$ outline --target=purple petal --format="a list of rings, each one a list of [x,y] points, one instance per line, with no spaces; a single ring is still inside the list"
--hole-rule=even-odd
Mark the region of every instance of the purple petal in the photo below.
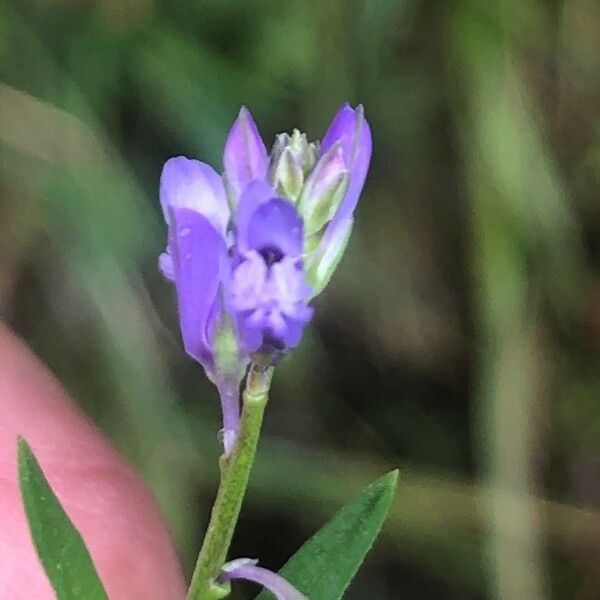
[[[215,229],[225,236],[230,217],[230,213],[223,184],[221,178],[211,166],[196,160],[180,156],[168,160],[164,165],[160,181],[160,200],[167,223],[169,223],[169,208],[187,208],[205,216]]]
[[[236,324],[241,345],[246,353],[251,354],[258,351],[263,345],[264,335],[261,327],[257,327],[248,320],[245,315],[239,315]]]
[[[334,118],[323,140],[321,148],[324,154],[338,141],[342,146],[346,167],[350,172],[350,181],[348,190],[344,199],[335,216],[335,220],[344,221],[353,214],[365,181],[369,166],[372,150],[372,138],[369,124],[364,116],[364,108],[360,105],[355,109],[345,103]]]
[[[286,318],[286,327],[281,339],[287,349],[292,349],[298,346],[301,340],[304,330],[314,311],[311,306],[303,306],[304,309],[301,315],[302,319],[296,319]]]
[[[257,181],[248,185],[241,197],[237,209],[235,222],[238,235],[238,245],[241,251],[245,251],[249,249],[245,246],[246,238],[245,234],[248,229],[248,224],[256,209],[263,204],[276,197],[276,194],[270,185],[261,181]],[[240,245],[240,231],[243,239]]]
[[[171,224],[169,228],[169,243],[177,292],[181,332],[186,352],[201,363],[207,370],[211,370],[213,365],[213,353],[212,342],[214,326],[220,315],[219,298],[219,289],[224,277],[227,253],[225,242],[220,234],[203,215],[187,208],[170,208],[169,215]]]
[[[220,580],[227,581],[241,579],[251,581],[261,585],[275,595],[278,600],[308,600],[304,595],[283,578],[270,570],[257,566],[257,561],[249,559],[240,559],[224,565]]]
[[[339,175],[346,172],[346,163],[343,148],[339,141],[330,147],[328,151],[323,153],[309,177],[306,183],[308,197],[319,197],[331,184]]]
[[[355,111],[348,103],[344,103],[338,111],[332,121],[321,143],[321,149],[322,153],[327,152],[336,142],[340,141],[345,144],[344,152],[346,156],[351,156],[352,148],[352,140],[355,123]]]
[[[265,347],[272,347],[281,351],[295,347],[299,342],[304,328],[312,316],[313,309],[306,304],[312,293],[311,289],[306,283],[303,271],[298,264],[298,260],[287,257],[269,267],[262,256],[253,249],[245,255],[244,259],[234,270],[228,290],[228,310],[237,316],[237,328],[239,337],[246,352],[251,353]]]
[[[224,165],[227,179],[238,199],[246,186],[253,181],[258,180],[262,181],[266,178],[269,161],[266,148],[258,130],[256,124],[247,108],[242,107],[239,114],[230,131],[226,143],[224,153]]]
[[[239,239],[245,247],[256,250],[261,254],[271,252],[275,254],[272,258],[279,261],[283,256],[300,257],[303,249],[303,223],[294,206],[288,201],[277,198],[272,198],[255,209],[248,222],[246,230],[238,230]],[[265,257],[266,262],[270,262],[269,258]]]

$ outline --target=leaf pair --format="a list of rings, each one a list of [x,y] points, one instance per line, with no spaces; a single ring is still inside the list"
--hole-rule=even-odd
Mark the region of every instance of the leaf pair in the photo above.
[[[367,488],[358,499],[345,507],[327,524],[300,548],[279,573],[312,600],[337,600],[342,596],[378,535],[389,509],[396,488],[397,470],[383,477]],[[59,600],[109,600],[82,538],[55,496],[28,444],[20,438],[18,446],[19,473],[22,496],[33,540],[41,562]],[[272,600],[273,595],[263,591],[256,600]]]

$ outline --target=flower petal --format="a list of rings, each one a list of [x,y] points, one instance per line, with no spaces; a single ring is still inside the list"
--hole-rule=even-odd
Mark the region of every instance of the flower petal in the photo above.
[[[372,150],[372,138],[369,124],[364,116],[364,110],[361,104],[355,110],[348,104],[344,104],[334,118],[323,140],[321,148],[324,154],[338,141],[342,146],[346,167],[350,172],[350,180],[348,190],[344,199],[334,218],[339,221],[344,221],[353,214],[365,181],[369,166]]]
[[[287,581],[279,575],[267,569],[257,566],[257,561],[249,559],[239,559],[224,565],[220,578],[223,582],[238,579],[242,579],[258,583],[267,589],[276,596],[277,600],[308,600],[306,597]]]
[[[213,354],[212,339],[216,323],[220,317],[219,289],[226,275],[227,261],[227,252],[224,240],[220,234],[203,215],[187,208],[172,208],[169,212],[170,221],[169,236],[169,247],[171,251],[178,301],[181,332],[186,352],[210,371],[213,366]]]
[[[346,102],[340,108],[334,117],[321,143],[321,152],[325,154],[335,143],[339,141],[344,143],[344,154],[349,157],[352,152],[352,140],[355,123],[355,110]]]
[[[264,338],[261,323],[254,324],[249,317],[243,314],[240,314],[236,322],[237,329],[241,345],[243,349],[246,353],[251,354],[259,350],[263,344],[263,340]]]
[[[282,334],[281,339],[286,349],[292,349],[297,347],[301,341],[304,330],[307,324],[313,315],[314,309],[306,305],[302,307],[301,319],[296,319],[286,318],[285,329]]]
[[[269,251],[280,255],[272,258],[279,260],[285,256],[292,257],[300,257],[303,249],[303,222],[293,205],[288,201],[278,198],[272,198],[256,208],[250,218],[246,230],[238,231],[239,241],[243,241],[243,246],[257,251],[261,254]],[[264,260],[270,261],[266,256]]]
[[[247,185],[253,181],[266,179],[269,162],[266,148],[250,112],[246,107],[242,107],[239,114],[230,131],[226,143],[224,153],[224,165],[227,180],[236,195],[236,199],[240,197]]]
[[[240,251],[245,251],[249,249],[245,244],[246,240],[246,234],[249,222],[253,214],[258,207],[271,199],[276,197],[276,194],[271,186],[264,182],[260,181],[249,183],[240,199],[237,209],[235,221],[238,240],[237,242]],[[240,236],[243,240],[240,246]]]
[[[234,270],[228,290],[228,311],[237,316],[237,331],[242,345],[247,354],[263,349],[271,348],[283,352],[298,345],[304,328],[312,316],[313,309],[306,304],[312,293],[305,281],[303,270],[296,259],[286,257],[268,267],[264,258],[255,250],[250,250]]]
[[[208,165],[197,160],[180,156],[169,159],[164,165],[160,182],[160,200],[167,223],[169,223],[169,208],[187,208],[205,216],[215,229],[225,236],[230,216],[230,212],[222,180],[215,170]]]

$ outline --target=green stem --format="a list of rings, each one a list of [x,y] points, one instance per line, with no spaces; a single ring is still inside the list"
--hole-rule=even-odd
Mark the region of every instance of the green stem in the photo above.
[[[229,457],[221,456],[221,480],[206,533],[194,571],[187,598],[189,600],[218,600],[229,595],[229,584],[218,584],[217,578],[226,559],[242,505],[256,453],[265,408],[267,403],[273,368],[265,369],[251,365],[243,394],[243,406],[239,434],[232,453]]]

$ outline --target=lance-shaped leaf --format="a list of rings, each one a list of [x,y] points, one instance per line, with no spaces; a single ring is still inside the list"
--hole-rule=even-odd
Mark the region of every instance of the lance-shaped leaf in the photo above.
[[[43,567],[57,596],[57,600],[109,600],[88,551],[81,536],[60,504],[48,483],[33,453],[25,440],[19,438],[18,447],[18,463],[21,494],[34,544]],[[24,580],[23,587],[28,584]]]
[[[381,478],[366,489],[358,499],[345,507],[299,549],[280,571],[282,577],[312,600],[337,600],[341,598],[373,544],[383,524],[394,496],[398,472],[394,471]],[[255,600],[273,600],[273,596],[264,590]]]

